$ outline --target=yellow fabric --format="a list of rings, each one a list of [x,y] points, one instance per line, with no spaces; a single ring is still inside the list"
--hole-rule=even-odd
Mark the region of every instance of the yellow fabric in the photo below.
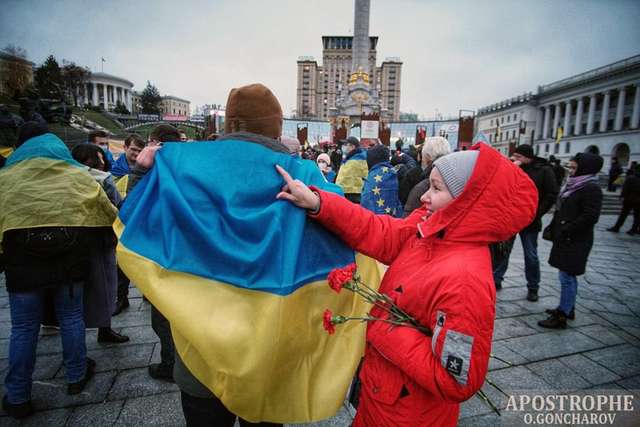
[[[564,134],[563,128],[562,127],[558,127],[556,133],[556,144],[559,144]]]
[[[0,169],[0,244],[5,232],[9,230],[47,226],[77,226],[92,227],[111,226],[117,214],[117,210],[111,203],[102,188],[86,170],[71,165],[64,161],[45,158],[34,158]]]
[[[6,158],[7,157],[12,154],[14,150],[13,147],[8,147],[0,145],[0,155]]]
[[[249,290],[183,273],[170,271],[118,244],[118,264],[137,287],[170,321],[176,350],[192,374],[218,397],[230,411],[252,422],[265,421],[281,423],[311,422],[333,416],[339,410],[364,350],[365,323],[351,322],[336,326],[336,333],[330,336],[323,328],[322,318],[325,307],[340,315],[362,316],[370,307],[350,291],[333,292],[324,281],[308,284],[287,296]],[[377,262],[358,254],[357,259],[360,273],[373,288],[379,285],[381,274]],[[122,233],[123,224],[118,219],[113,227],[119,237]]]
[[[336,184],[340,186],[345,194],[352,193],[361,194],[364,182],[368,174],[368,168],[366,160],[350,160],[340,167],[336,180]]]
[[[123,175],[123,176],[119,178],[115,181],[115,185],[122,198],[125,198],[127,194],[128,176],[129,175]]]

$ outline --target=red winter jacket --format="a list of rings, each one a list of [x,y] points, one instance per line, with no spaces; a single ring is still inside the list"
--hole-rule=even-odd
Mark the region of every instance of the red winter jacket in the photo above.
[[[382,322],[372,322],[368,325],[365,357],[360,375],[362,386],[358,411],[354,426],[455,426],[459,412],[459,404],[473,396],[483,384],[488,367],[495,312],[495,293],[488,243],[507,239],[529,224],[535,216],[537,205],[537,190],[527,175],[492,148],[484,144],[478,144],[472,148],[480,151],[473,173],[462,194],[447,206],[425,219],[425,207],[420,208],[404,220],[384,215],[376,215],[334,194],[320,191],[321,209],[314,218],[343,239],[353,248],[390,266],[383,279],[380,290],[394,299],[399,306],[433,331],[433,338],[409,327],[392,327]],[[379,317],[385,314],[374,307],[372,315]]]

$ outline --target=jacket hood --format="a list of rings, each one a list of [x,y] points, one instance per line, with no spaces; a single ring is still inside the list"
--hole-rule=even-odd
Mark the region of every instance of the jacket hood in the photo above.
[[[576,161],[578,166],[574,176],[588,175],[597,174],[602,169],[603,163],[603,158],[599,155],[588,153],[578,153],[572,160]]]
[[[515,165],[500,153],[484,143],[477,143],[471,149],[480,151],[472,174],[461,194],[443,209],[437,211],[417,226],[424,237],[437,235],[446,240],[486,244],[506,240],[517,233],[531,223],[535,216],[538,204],[537,190],[533,182],[521,168]]]

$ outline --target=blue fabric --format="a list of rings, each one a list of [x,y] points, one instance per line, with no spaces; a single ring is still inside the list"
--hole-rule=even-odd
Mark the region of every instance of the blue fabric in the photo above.
[[[559,308],[567,317],[574,308],[577,296],[578,282],[577,277],[570,274],[561,270],[559,272],[559,279],[561,286],[561,291]]]
[[[329,171],[329,172],[325,174],[323,173],[327,181],[331,183],[335,183],[336,177],[337,177],[336,173],[332,170]]]
[[[534,230],[529,230],[525,229],[519,233],[523,248],[525,263],[525,275],[527,282],[527,287],[529,290],[536,291],[539,289],[540,275],[540,269],[539,260],[537,252],[537,246],[538,232]]]
[[[86,167],[73,159],[69,150],[65,144],[55,135],[51,133],[42,135],[29,139],[9,156],[4,167],[9,167],[20,162],[36,158],[46,158],[64,161],[74,166],[82,168]]]
[[[129,163],[127,162],[125,153],[122,153],[118,159],[111,163],[111,168],[110,173],[115,177],[121,177],[130,173]]]
[[[396,217],[401,215],[402,210],[398,195],[398,181],[396,172],[389,162],[382,162],[375,165],[369,172],[364,184],[361,197],[361,206],[377,214],[388,214]]]
[[[5,379],[8,403],[15,404],[24,403],[31,399],[32,377],[36,359],[36,349],[40,327],[45,296],[43,289],[38,291],[22,293],[9,293],[9,298],[11,317],[11,333],[9,343],[9,369]],[[83,285],[79,283],[74,285],[64,286],[59,286],[54,289],[54,306],[59,323],[63,349],[63,359],[67,382],[72,383],[78,382],[84,377],[86,369],[86,358],[85,329],[83,317]]]
[[[305,211],[288,202],[274,199],[284,183],[274,166],[278,163],[295,178],[321,189],[342,194],[339,187],[326,181],[314,162],[295,158],[287,154],[275,152],[258,144],[239,140],[226,140],[217,142],[166,143],[156,156],[154,166],[128,196],[120,211],[120,219],[125,225],[120,242],[128,249],[170,270],[189,273],[240,287],[287,295],[307,283],[325,278],[331,269],[354,261],[354,253],[343,242],[314,221],[307,218]]]
[[[109,150],[102,147],[100,147],[102,150],[104,154],[106,159],[109,163],[111,165],[113,165],[114,161],[113,155],[112,154]]]

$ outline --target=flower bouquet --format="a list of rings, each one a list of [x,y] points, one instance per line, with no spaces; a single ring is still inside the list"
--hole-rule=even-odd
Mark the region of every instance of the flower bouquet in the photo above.
[[[337,315],[326,309],[323,315],[323,327],[330,335],[334,333],[337,325],[353,320],[364,322],[375,321],[381,321],[392,325],[415,328],[427,336],[432,337],[433,333],[431,329],[422,325],[413,317],[400,308],[390,297],[371,288],[362,281],[358,273],[356,264],[352,263],[345,267],[332,270],[328,276],[328,284],[336,293],[340,293],[344,288],[357,294],[374,306],[381,309],[388,314],[386,318],[375,317],[368,314],[362,317],[352,317]],[[481,389],[476,394],[499,415],[501,415],[499,410]],[[500,387],[485,378],[486,382],[505,394]],[[509,365],[510,363],[493,355],[489,356]]]

